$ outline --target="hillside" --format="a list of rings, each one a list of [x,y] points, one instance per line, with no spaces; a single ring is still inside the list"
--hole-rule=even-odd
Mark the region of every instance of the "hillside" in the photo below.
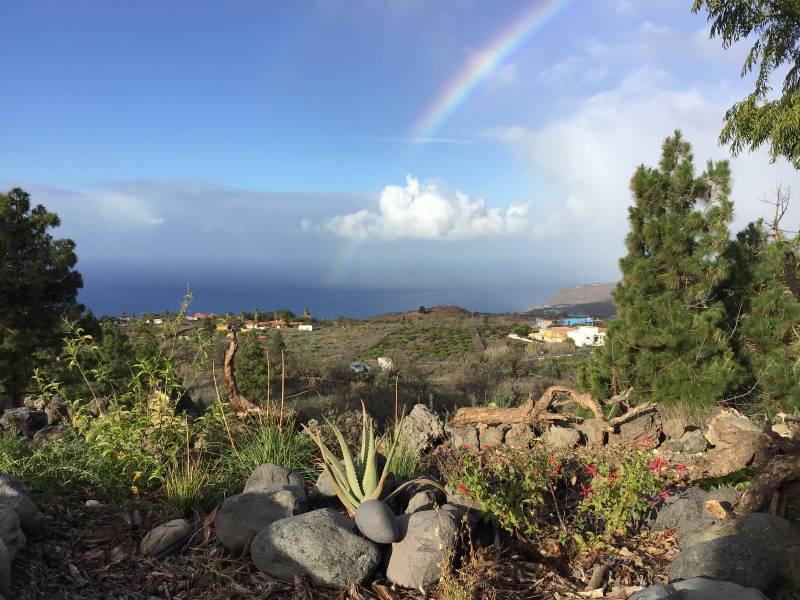
[[[597,283],[582,285],[556,292],[546,303],[551,306],[591,304],[612,301],[611,294],[617,282],[611,282],[609,283]]]

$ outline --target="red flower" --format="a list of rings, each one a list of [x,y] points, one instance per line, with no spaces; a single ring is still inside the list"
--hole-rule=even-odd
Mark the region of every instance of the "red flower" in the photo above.
[[[551,456],[547,458],[547,460],[548,462],[553,463],[557,462],[557,461],[556,457],[552,456]]]
[[[457,488],[460,493],[465,494],[469,493],[469,489],[462,483],[459,483],[457,487]]]
[[[656,495],[660,498],[660,499],[665,500],[672,494],[671,490],[666,489]]]
[[[481,446],[482,450],[490,450],[491,448],[491,446],[487,444],[484,444]]]
[[[651,436],[647,436],[642,438],[641,442],[637,443],[637,447],[644,449],[652,449],[655,445],[655,441]]]
[[[462,447],[462,449],[466,450],[470,450],[471,449],[471,445],[467,444],[464,444]]]
[[[597,470],[595,466],[591,466],[591,465],[587,467],[587,470],[590,475],[595,476],[597,472]]]
[[[587,487],[581,486],[580,495],[584,498],[591,494],[594,490],[590,487]]]
[[[677,469],[679,473],[683,473],[683,470],[684,472],[686,468],[686,464],[684,463],[680,463],[677,465]]]
[[[649,465],[649,467],[652,471],[657,472],[659,471],[668,464],[666,460],[662,457],[658,455]]]
[[[618,471],[614,471],[607,477],[607,481],[610,483],[617,479],[620,476]]]

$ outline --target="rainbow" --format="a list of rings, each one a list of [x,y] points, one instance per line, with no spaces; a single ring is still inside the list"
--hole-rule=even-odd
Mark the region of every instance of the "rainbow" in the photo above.
[[[468,62],[465,69],[450,81],[418,120],[413,129],[413,138],[423,143],[434,139],[434,133],[487,77],[491,75],[509,56],[575,0],[533,0],[533,6]]]

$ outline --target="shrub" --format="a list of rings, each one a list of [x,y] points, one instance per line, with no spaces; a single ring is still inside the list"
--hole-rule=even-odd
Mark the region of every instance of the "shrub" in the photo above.
[[[202,454],[193,458],[187,448],[186,456],[182,459],[177,459],[167,467],[166,476],[163,488],[164,495],[169,505],[182,516],[188,517],[207,508],[213,488],[211,482],[214,471],[211,465]]]
[[[615,463],[609,462],[589,461],[585,467],[588,485],[581,484],[580,488],[581,502],[579,506],[579,515],[588,521],[589,529],[609,535],[622,535],[637,528],[643,519],[660,499],[666,499],[670,492],[664,489],[662,478],[667,463],[661,456],[654,457],[642,450],[628,453]]]
[[[509,532],[532,533],[539,529],[547,516],[542,512],[546,497],[554,498],[556,488],[563,472],[561,460],[554,456],[549,456],[540,449],[528,450],[516,450],[505,447],[485,448],[478,450],[465,449],[453,451],[445,450],[437,455],[437,460],[440,471],[447,480],[449,485],[460,493],[475,499],[497,525]]]

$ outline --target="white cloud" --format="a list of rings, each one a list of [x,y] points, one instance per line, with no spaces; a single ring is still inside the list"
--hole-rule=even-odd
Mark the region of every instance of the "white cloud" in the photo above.
[[[553,190],[552,200],[537,207],[537,213],[555,228],[568,221],[578,226],[579,231],[590,232],[621,245],[627,226],[627,208],[631,201],[629,181],[638,164],[656,165],[660,156],[660,143],[678,127],[692,144],[698,172],[703,170],[707,159],[730,159],[733,177],[732,197],[735,203],[736,217],[734,229],[765,214],[765,207],[759,200],[779,183],[800,190],[800,174],[784,161],[771,164],[765,151],[760,151],[731,159],[727,150],[718,146],[717,141],[725,110],[733,100],[729,92],[713,89],[670,87],[670,78],[656,70],[643,69],[631,74],[615,87],[589,97],[568,114],[533,129],[518,125],[494,128],[486,134],[507,144],[524,160],[537,181]],[[547,228],[543,224],[538,231],[543,234]]]
[[[525,232],[529,225],[527,216],[528,208],[526,204],[511,204],[505,207],[488,207],[483,199],[474,200],[462,192],[445,190],[433,183],[420,184],[419,180],[409,175],[404,186],[389,185],[385,187],[380,196],[377,211],[364,210],[332,217],[324,222],[323,229],[339,237],[352,238],[375,238],[384,240],[411,239],[440,240],[461,240],[487,237],[514,236]]]

